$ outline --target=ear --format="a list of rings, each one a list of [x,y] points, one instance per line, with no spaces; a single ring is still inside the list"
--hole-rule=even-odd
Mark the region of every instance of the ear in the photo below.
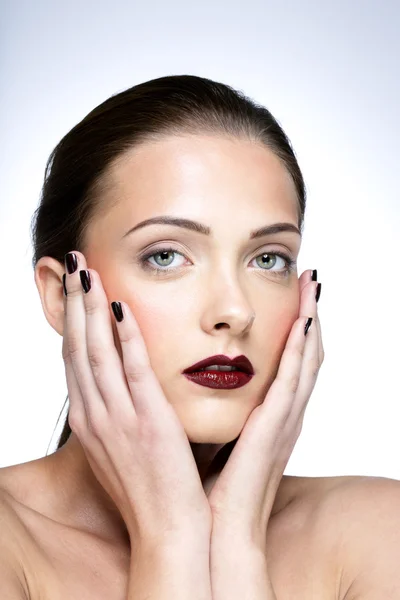
[[[45,256],[38,261],[35,270],[34,278],[39,293],[42,306],[45,316],[49,324],[62,336],[64,327],[64,314],[63,285],[62,278],[65,271],[65,266],[55,259],[47,256]]]

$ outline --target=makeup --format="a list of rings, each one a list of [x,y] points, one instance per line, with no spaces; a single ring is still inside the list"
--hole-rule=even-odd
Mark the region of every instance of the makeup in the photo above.
[[[200,371],[189,373],[184,373],[185,377],[194,383],[211,388],[222,389],[235,389],[244,386],[250,381],[253,376],[242,371],[223,371],[212,370],[208,371]]]

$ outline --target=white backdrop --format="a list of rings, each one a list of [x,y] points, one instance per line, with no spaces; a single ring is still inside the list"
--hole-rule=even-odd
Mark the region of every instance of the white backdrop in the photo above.
[[[399,2],[357,0],[285,2],[217,0],[136,2],[70,0],[66,2],[2,0],[0,6],[0,109],[0,178],[1,336],[0,353],[0,467],[36,459],[54,450],[63,419],[51,437],[67,392],[60,338],[45,320],[31,267],[30,220],[38,202],[47,158],[58,141],[95,106],[113,94],[145,80],[171,74],[195,74],[228,83],[266,106],[279,120],[292,141],[308,186],[308,205],[299,269],[317,268],[322,291],[319,307],[326,357],[306,413],[303,431],[286,469],[286,474],[316,476],[371,474],[400,479],[399,340],[399,241],[400,216],[399,179],[399,104],[400,6]]]

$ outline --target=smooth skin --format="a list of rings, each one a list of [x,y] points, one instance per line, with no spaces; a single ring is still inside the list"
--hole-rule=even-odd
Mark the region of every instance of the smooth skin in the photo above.
[[[285,344],[300,309],[300,282],[295,268],[286,274],[284,259],[274,256],[267,271],[258,259],[266,252],[282,251],[295,261],[299,253],[301,238],[297,232],[284,232],[250,240],[250,232],[263,226],[283,222],[297,226],[297,199],[292,179],[276,156],[263,146],[249,141],[205,136],[183,136],[163,139],[156,143],[148,143],[127,154],[114,165],[108,176],[108,190],[104,195],[104,211],[99,211],[87,231],[87,242],[82,251],[87,266],[98,273],[107,298],[116,346],[121,358],[122,354],[110,303],[118,299],[130,307],[142,334],[152,368],[169,402],[175,410],[190,442],[204,488],[209,486],[208,472],[219,450],[239,435],[253,409],[262,402],[276,375]],[[181,373],[185,368],[207,356],[220,353],[234,357],[244,353],[253,363],[255,374],[249,384],[236,390],[216,390],[199,386],[187,380]],[[36,267],[36,278],[48,319],[63,336],[64,308],[62,294],[62,276],[65,270],[53,259],[45,256]],[[93,489],[96,485],[77,437],[72,434],[63,457],[68,464],[53,465],[59,471],[78,472]],[[189,219],[208,225],[213,232],[209,236],[176,226],[149,225],[126,235],[131,228],[148,219],[166,215]],[[155,274],[156,253],[169,246],[175,249],[168,272]],[[97,486],[96,494],[101,522],[102,506],[109,506],[108,498]],[[152,251],[154,256],[143,260]]]
[[[125,522],[131,539],[138,548],[150,544],[157,546],[163,538],[178,541],[193,531],[195,536],[208,539],[211,529],[211,512],[204,493],[189,442],[177,415],[167,400],[151,366],[143,338],[137,323],[127,304],[122,305],[126,317],[117,327],[122,353],[122,362],[114,342],[107,299],[97,273],[90,269],[91,291],[83,294],[79,272],[87,266],[83,255],[74,251],[78,264],[77,270],[66,278],[65,320],[64,324],[63,351],[70,402],[70,425],[83,447],[91,467],[100,483],[115,503]]]
[[[194,501],[196,515],[207,531],[207,502],[212,514],[212,567],[222,596],[233,598],[230,560],[234,558],[238,585],[250,585],[243,579],[249,572],[249,543],[263,547],[268,559],[268,576],[278,599],[314,595],[320,599],[356,600],[368,582],[369,600],[377,600],[385,585],[396,585],[397,569],[390,558],[400,550],[400,537],[395,535],[400,500],[397,481],[368,478],[314,478],[280,477],[300,432],[305,409],[324,356],[315,298],[316,282],[311,282],[311,269],[298,276],[296,267],[284,273],[285,262],[275,255],[266,269],[259,257],[281,250],[295,262],[300,251],[301,235],[288,231],[251,239],[249,233],[266,225],[285,222],[297,226],[297,201],[293,181],[273,152],[252,141],[202,135],[163,138],[130,151],[112,165],[99,209],[86,232],[86,245],[78,255],[80,269],[67,277],[72,296],[64,302],[62,279],[66,269],[51,257],[42,257],[35,270],[35,279],[47,321],[64,338],[63,353],[67,363],[68,327],[75,328],[75,367],[70,363],[83,397],[71,396],[73,433],[63,448],[48,457],[0,470],[1,501],[22,547],[27,548],[26,525],[33,529],[41,549],[30,546],[29,554],[15,551],[15,576],[22,572],[38,597],[45,584],[52,598],[62,599],[92,593],[94,598],[122,597],[129,563],[130,531],[145,532],[156,512],[158,499],[151,491],[170,493],[169,509],[157,525],[178,531]],[[184,378],[181,370],[208,356],[221,353],[233,357],[244,353],[253,363],[255,375],[245,387],[227,391],[200,387]],[[193,220],[211,228],[210,235],[170,225],[148,225],[128,234],[129,230],[147,219],[166,215]],[[101,347],[84,354],[85,331],[91,320],[104,324],[97,337],[87,336],[88,348],[94,348],[99,338],[107,346],[107,361],[101,357]],[[141,363],[149,393],[134,391],[128,374]],[[169,272],[155,275],[154,266],[162,267],[159,252],[170,246],[175,249]],[[85,296],[79,286],[79,270],[86,268],[93,274],[93,289]],[[241,435],[226,465],[216,465],[220,448]],[[118,300],[126,305],[126,323],[116,323],[109,303]],[[150,467],[151,480],[127,448],[132,444]],[[146,446],[138,415],[137,402],[151,433]],[[164,458],[156,442],[157,438],[168,442],[168,452]],[[307,316],[313,316],[312,326],[304,339],[303,328]],[[157,407],[167,419],[168,430],[157,426],[161,421]],[[161,478],[156,461],[166,459],[166,469]],[[110,429],[117,423],[123,428],[121,439]],[[140,518],[132,510],[137,500],[143,512]],[[167,487],[172,482],[179,485],[180,495]],[[117,565],[113,557],[122,554],[128,558]],[[100,379],[103,393],[97,394],[94,385]],[[96,429],[86,427],[89,412]],[[226,544],[227,532],[233,535],[229,549]],[[120,362],[111,346],[111,331]],[[116,396],[111,380],[121,391]],[[379,569],[365,568],[379,562]],[[42,572],[44,581],[34,579]],[[145,486],[137,489],[141,477]]]
[[[226,592],[218,562],[218,557],[224,557],[223,544],[228,548],[234,538],[241,546],[266,551],[266,531],[277,490],[285,468],[301,430],[306,405],[313,389],[324,356],[319,326],[315,336],[306,338],[305,332],[308,316],[296,319],[284,350],[277,376],[262,405],[252,412],[228,461],[206,500],[188,442],[174,412],[163,394],[152,369],[139,328],[127,305],[123,304],[124,319],[117,327],[122,349],[123,369],[113,341],[106,298],[97,273],[89,268],[91,291],[81,294],[78,273],[86,267],[85,258],[75,251],[78,263],[77,270],[65,280],[69,298],[65,302],[66,316],[63,355],[66,367],[70,405],[70,424],[83,446],[96,477],[114,500],[124,519],[138,552],[152,540],[155,547],[169,536],[173,540],[197,538],[207,540],[211,532],[212,572],[217,580],[211,579],[215,597],[223,597]],[[316,314],[316,284],[306,280],[307,272],[303,274],[301,314]]]
[[[253,411],[227,463],[207,499],[204,493],[188,441],[174,411],[162,392],[151,366],[139,328],[127,304],[123,304],[124,320],[116,326],[122,350],[123,368],[113,341],[106,298],[97,272],[87,268],[92,286],[89,292],[82,294],[79,273],[86,269],[86,262],[81,254],[74,251],[78,264],[76,271],[65,279],[68,295],[65,304],[65,331],[63,349],[70,401],[70,425],[82,444],[94,473],[116,504],[126,523],[132,543],[138,555],[149,553],[148,545],[154,548],[165,543],[179,546],[181,540],[197,540],[201,549],[211,536],[211,544],[219,550],[213,553],[214,561],[220,555],[221,545],[235,540],[244,546],[265,551],[266,531],[278,486],[300,431],[306,405],[314,386],[323,354],[319,327],[313,338],[304,336],[308,317],[303,316],[295,321],[284,351],[277,376],[260,408]],[[307,271],[303,277],[302,314],[316,313],[315,282],[306,282]],[[224,597],[219,569],[214,569],[218,575],[218,595]]]

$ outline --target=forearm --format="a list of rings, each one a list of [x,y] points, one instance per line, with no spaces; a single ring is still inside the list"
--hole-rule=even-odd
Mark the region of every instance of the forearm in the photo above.
[[[254,548],[246,548],[244,544],[232,542],[228,545],[215,545],[211,552],[210,568],[212,595],[213,600],[268,600],[277,600],[267,569],[267,561],[264,553]]]
[[[155,549],[131,556],[130,574],[129,578],[127,600],[187,600],[212,600],[210,572],[210,545],[208,540],[208,545],[199,546],[193,544],[186,547],[181,546]]]

